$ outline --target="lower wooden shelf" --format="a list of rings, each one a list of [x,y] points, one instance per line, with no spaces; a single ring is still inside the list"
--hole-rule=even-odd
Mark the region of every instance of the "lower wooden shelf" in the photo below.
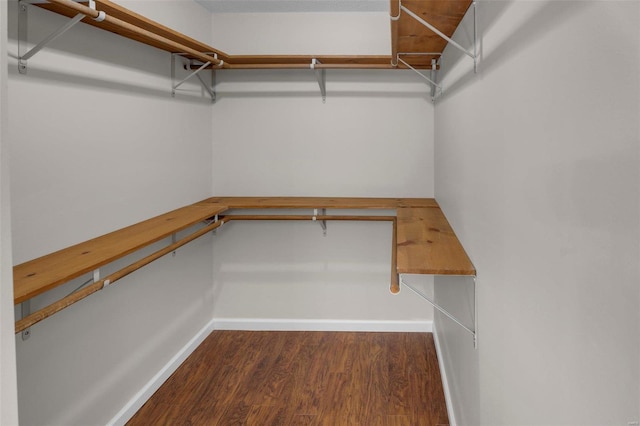
[[[398,233],[397,237],[398,263],[398,273],[415,274],[446,275],[476,275],[475,269],[439,206],[430,208],[401,208],[397,210]]]
[[[313,220],[322,223],[328,220],[388,221],[393,222],[393,240],[391,266],[391,291],[396,293],[400,290],[398,274],[464,275],[475,276],[475,269],[435,200],[431,198],[265,197],[217,197],[204,200],[36,259],[14,266],[14,303],[19,304],[158,241],[209,219],[216,219],[190,235],[99,281],[19,321],[16,325],[16,333],[99,290],[120,278],[231,220]],[[313,214],[255,215],[247,214],[241,215],[217,216],[231,209],[249,211],[256,209],[314,209]],[[381,216],[377,214],[360,214],[356,216],[317,214],[327,209],[396,210],[396,216]]]
[[[180,231],[226,210],[227,209],[207,203],[199,202],[144,221],[96,238],[15,266],[13,270],[14,280],[14,304],[21,303],[80,276]]]

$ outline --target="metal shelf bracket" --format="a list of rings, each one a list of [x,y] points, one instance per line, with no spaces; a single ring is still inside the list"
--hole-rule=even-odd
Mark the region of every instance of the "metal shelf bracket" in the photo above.
[[[326,238],[327,232],[327,221],[325,220],[320,220],[320,225],[323,231],[323,236],[325,236]],[[314,209],[312,219],[313,221],[317,221],[318,211],[318,209]],[[320,212],[320,215],[324,217],[325,215],[326,217],[326,208],[322,208]]]
[[[178,240],[177,238],[177,234],[175,233],[174,232],[171,236],[171,244],[175,244]],[[176,251],[175,249],[172,253],[172,257],[175,257],[176,255]]]
[[[400,10],[406,13],[427,28],[443,39],[449,44],[453,46],[474,60],[474,65],[476,64],[477,56],[477,52],[476,45],[477,41],[476,22],[476,4],[475,0],[472,4],[474,12],[474,44],[473,51],[469,51],[449,37],[442,32],[434,26],[409,9],[400,2]]]
[[[28,5],[32,2],[25,0],[19,0],[18,25],[18,69],[20,74],[27,74],[27,61],[50,43],[68,31],[79,22],[87,16],[79,12],[65,24],[53,32],[28,51],[27,31],[28,25]],[[94,20],[99,21],[105,20],[105,13],[100,11],[100,15]],[[96,5],[94,0],[90,0],[88,6],[95,10]]]
[[[27,300],[21,303],[21,318],[24,318],[31,314],[31,301]],[[30,327],[22,331],[21,336],[22,340],[24,341],[28,340],[31,334]]]
[[[435,82],[437,81],[437,62],[434,58],[431,61],[431,80]],[[431,96],[432,100],[435,100],[436,94],[436,89],[437,89],[436,85],[431,85]],[[442,88],[440,85],[440,92],[442,92]]]
[[[323,103],[326,103],[326,76],[325,69],[316,69],[316,65],[321,64],[320,60],[313,58],[310,65],[310,68],[315,71],[319,86],[322,98]]]
[[[193,71],[194,62],[191,60],[186,59],[182,53],[173,53],[171,57],[171,71],[172,87],[171,96],[174,97],[178,88],[187,81],[194,77],[197,77],[203,88],[210,95],[213,104],[216,100],[215,83],[215,70],[211,67],[211,82],[209,85],[202,76],[200,72],[210,66],[212,62],[207,62],[195,65],[199,67]],[[183,63],[184,69],[192,72],[180,81],[176,83],[176,57],[183,58],[185,62]],[[214,58],[217,58],[217,54],[213,54]],[[222,66],[223,62],[219,64]]]
[[[391,17],[392,20],[398,20],[402,12],[406,13],[421,24],[446,41],[451,45],[469,57],[473,60],[474,73],[477,73],[478,61],[478,55],[477,10],[477,2],[474,0],[471,6],[473,9],[473,45],[472,49],[468,50],[442,32],[434,26],[412,11],[402,4],[401,0],[399,2],[399,13],[397,17]],[[435,60],[432,60],[431,78],[426,76],[400,58],[400,52],[398,54],[396,63],[400,62],[417,73],[431,84],[431,97],[434,102],[443,92],[442,86],[436,83],[436,67]]]
[[[411,285],[403,281],[403,277],[400,273],[399,281],[401,288],[403,285],[426,301],[439,311],[461,327],[467,332],[471,334],[473,338],[474,349],[477,349],[478,345],[478,302],[477,281],[476,276],[465,276],[473,279],[474,295],[474,320],[473,329],[464,324],[451,313]]]
[[[397,61],[403,64],[407,67],[412,70],[429,83],[431,87],[431,94],[432,100],[435,100],[435,97],[443,92],[443,87],[435,81],[436,63],[435,58],[432,63],[431,77],[428,77],[402,59],[400,58],[400,54],[397,55]]]

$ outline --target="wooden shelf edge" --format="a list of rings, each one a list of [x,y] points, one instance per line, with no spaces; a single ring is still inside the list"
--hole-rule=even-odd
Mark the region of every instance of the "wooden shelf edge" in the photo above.
[[[386,198],[364,197],[257,197],[253,196],[245,197],[223,196],[210,198],[204,201],[216,205],[222,205],[226,206],[230,209],[294,209],[298,208],[311,209],[315,208],[340,209],[364,209],[393,210],[403,207],[421,207],[426,208],[433,207],[440,208],[434,198]]]
[[[397,209],[398,233],[398,273],[407,274],[446,275],[457,275],[474,276],[476,271],[464,248],[440,208],[420,208],[401,208]]]
[[[471,269],[436,269],[430,268],[408,269],[400,269],[400,268],[396,271],[400,274],[430,275],[455,276],[476,276],[476,272],[475,268]]]
[[[76,295],[66,297],[44,309],[20,321],[20,327],[26,327],[54,313],[100,289],[103,282],[116,280],[147,264],[172,250],[174,246],[180,246],[231,220],[336,220],[391,221],[393,225],[390,290],[393,294],[399,292],[399,274],[476,276],[476,271],[436,201],[431,198],[286,197],[212,197],[75,245],[18,265],[14,266],[14,304],[21,303],[80,276],[188,228],[198,223],[216,216],[219,220],[174,243],[88,287]],[[225,211],[233,209],[266,209],[284,209],[312,208],[345,209],[395,209],[398,216],[385,216],[361,214],[356,216],[322,215],[260,215],[221,216]]]

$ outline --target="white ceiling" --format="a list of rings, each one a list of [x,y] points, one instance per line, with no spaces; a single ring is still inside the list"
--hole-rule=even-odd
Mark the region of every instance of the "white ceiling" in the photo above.
[[[195,0],[213,13],[269,13],[292,12],[389,12],[389,0]]]

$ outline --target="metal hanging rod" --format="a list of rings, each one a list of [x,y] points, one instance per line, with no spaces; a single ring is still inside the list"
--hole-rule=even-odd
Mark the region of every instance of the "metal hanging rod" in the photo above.
[[[440,52],[398,52],[397,55],[408,56],[440,56],[443,54]]]
[[[233,221],[237,220],[244,221],[263,221],[274,220],[278,221],[282,220],[311,221],[329,221],[333,220],[338,221],[394,221],[396,216],[371,216],[349,215],[287,215],[289,214],[281,215],[277,214],[253,215],[232,214],[221,217],[226,221]]]

